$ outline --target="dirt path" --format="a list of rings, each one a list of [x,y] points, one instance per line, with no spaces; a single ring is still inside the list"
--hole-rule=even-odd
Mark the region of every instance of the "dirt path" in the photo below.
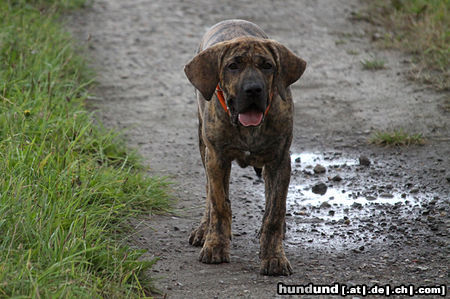
[[[70,17],[70,28],[81,41],[88,43],[88,54],[99,74],[96,95],[90,102],[108,127],[128,128],[126,136],[131,146],[137,148],[148,161],[152,174],[169,175],[176,184],[174,194],[178,201],[176,216],[153,216],[136,223],[136,234],[132,242],[161,258],[152,271],[158,287],[171,298],[231,298],[235,297],[270,298],[276,296],[277,281],[289,284],[330,284],[337,282],[349,285],[401,284],[432,285],[448,283],[448,223],[450,183],[449,114],[439,108],[448,95],[434,93],[406,80],[404,74],[408,66],[408,59],[392,52],[383,52],[374,49],[364,23],[351,23],[350,14],[362,7],[357,0],[291,0],[278,3],[273,1],[244,1],[96,0],[92,8]],[[264,209],[263,186],[250,170],[232,166],[231,197],[233,209],[233,237],[230,264],[206,265],[197,261],[199,249],[188,245],[188,234],[198,222],[203,210],[205,180],[197,146],[195,93],[182,72],[183,66],[193,55],[200,39],[209,26],[227,18],[241,18],[255,22],[273,38],[286,45],[308,62],[307,72],[293,88],[296,111],[293,147],[293,170],[288,203],[286,251],[295,273],[287,278],[259,276],[258,241],[256,235]],[[366,140],[372,131],[399,127],[424,134],[429,138],[426,146],[388,149],[367,146]],[[387,69],[376,72],[362,70],[360,61],[372,55],[386,60]],[[326,183],[328,190],[323,196],[312,193],[311,187],[320,182]],[[318,162],[327,168],[326,174],[314,174],[312,169]],[[371,162],[370,166],[360,166],[357,159],[363,153]],[[338,174],[343,181],[331,181]]]

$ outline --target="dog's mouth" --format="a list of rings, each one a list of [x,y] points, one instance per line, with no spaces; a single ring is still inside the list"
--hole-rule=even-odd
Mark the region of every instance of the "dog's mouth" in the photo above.
[[[246,109],[238,114],[238,119],[241,125],[242,125],[246,127],[251,126],[259,126],[261,123],[263,119],[263,112],[262,112],[258,109],[256,105],[252,105]]]

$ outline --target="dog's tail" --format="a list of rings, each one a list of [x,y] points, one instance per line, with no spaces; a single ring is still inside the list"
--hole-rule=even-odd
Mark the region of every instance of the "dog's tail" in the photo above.
[[[260,180],[262,177],[262,168],[253,167],[255,168],[254,169],[256,173],[256,174]]]

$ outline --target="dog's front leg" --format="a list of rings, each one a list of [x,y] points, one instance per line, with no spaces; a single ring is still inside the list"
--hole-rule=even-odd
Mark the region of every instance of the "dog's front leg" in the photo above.
[[[231,166],[231,161],[227,159],[214,150],[207,147],[205,155],[205,166],[207,177],[208,188],[207,197],[207,201],[211,205],[209,210],[210,216],[209,227],[203,247],[200,253],[199,260],[205,263],[215,263],[230,262],[230,256],[231,222],[231,206],[228,195],[229,185],[229,181]]]
[[[260,242],[260,254],[261,264],[260,273],[264,275],[288,275],[292,274],[292,269],[290,264],[285,255],[282,243],[284,232],[284,228],[286,209],[286,199],[289,185],[291,168],[289,152],[285,151],[280,159],[265,165],[264,168],[265,192],[266,201],[265,208],[265,212],[261,229]]]

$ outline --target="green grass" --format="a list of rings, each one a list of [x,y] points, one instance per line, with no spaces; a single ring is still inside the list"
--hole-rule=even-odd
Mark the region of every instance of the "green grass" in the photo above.
[[[76,9],[84,7],[90,4],[94,0],[5,0],[9,3],[15,5],[17,4],[22,5],[30,5],[40,10],[47,10],[48,8],[60,10],[65,10]]]
[[[387,32],[384,37],[380,42],[385,46],[399,48],[412,55],[413,59],[413,63],[409,76],[412,79],[421,81],[430,84],[439,90],[450,90],[450,67],[449,63],[450,53],[450,32],[449,28],[450,20],[450,0],[376,0],[369,3],[370,6],[368,15],[372,23],[379,24],[384,27]]]
[[[0,297],[66,298],[135,297],[148,295],[152,281],[143,273],[155,262],[142,260],[143,251],[130,248],[126,245],[128,228],[127,221],[131,217],[169,209],[167,184],[163,179],[147,177],[138,156],[129,152],[116,134],[94,124],[92,116],[83,106],[92,77],[83,60],[75,52],[70,36],[60,29],[55,8],[70,8],[69,1],[54,1],[51,8],[43,1],[0,1],[0,235]],[[76,5],[82,5],[84,1],[76,1]]]
[[[367,59],[361,60],[361,63],[363,67],[363,69],[368,70],[380,70],[385,68],[385,61],[377,58],[373,58],[371,59]]]
[[[421,134],[412,134],[406,133],[402,128],[397,130],[389,131],[379,131],[374,133],[369,140],[369,144],[370,143],[378,145],[395,146],[416,145],[422,145],[426,142]]]
[[[350,49],[346,51],[347,53],[347,54],[355,56],[360,54],[359,51],[352,49]]]

